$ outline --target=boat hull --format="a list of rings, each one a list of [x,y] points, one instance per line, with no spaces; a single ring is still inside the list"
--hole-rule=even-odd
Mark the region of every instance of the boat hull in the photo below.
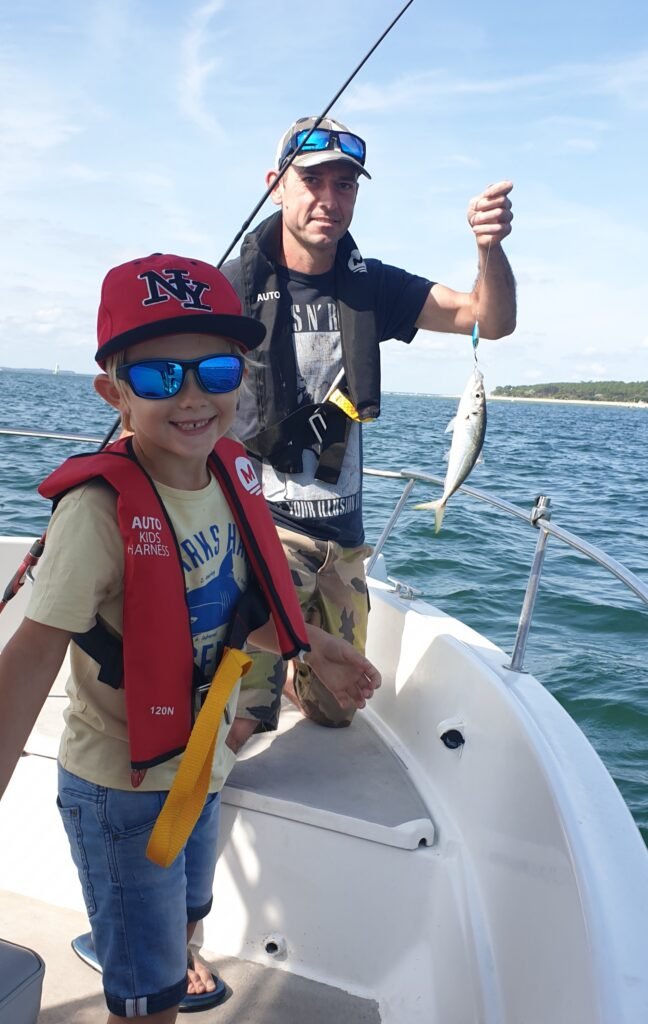
[[[403,599],[385,579],[372,579],[368,651],[383,673],[383,686],[349,730],[323,730],[287,709],[277,733],[252,738],[225,788],[214,909],[203,925],[203,945],[215,958],[234,957],[318,982],[360,1001],[364,1020],[396,1024],[547,1024],[633,1024],[648,1019],[648,853],[616,786],[580,729],[532,675],[509,672],[505,653],[462,623],[424,602]],[[0,808],[0,826],[15,839],[0,849],[3,886],[12,892],[71,910],[84,910],[55,806],[55,760],[62,699],[49,699]],[[0,572],[8,579],[30,541],[0,541]],[[3,642],[22,614],[20,594],[0,620]],[[32,945],[38,949],[36,921]]]

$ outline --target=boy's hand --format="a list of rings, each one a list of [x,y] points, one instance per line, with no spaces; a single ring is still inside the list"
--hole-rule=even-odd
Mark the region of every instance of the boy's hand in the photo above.
[[[370,661],[349,643],[327,633],[318,627],[308,625],[307,629],[312,650],[303,657],[304,662],[309,666],[331,693],[342,708],[356,707],[363,708],[381,683],[380,673]]]

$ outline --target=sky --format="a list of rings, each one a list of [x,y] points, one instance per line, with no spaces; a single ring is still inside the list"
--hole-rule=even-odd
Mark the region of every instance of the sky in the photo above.
[[[183,0],[25,0],[0,6],[0,366],[94,371],[96,312],[102,278],[112,265],[155,251],[173,252],[217,263],[261,197],[279,138],[295,118],[320,113],[403,5],[402,0]],[[367,165],[373,180],[361,182],[352,231],[361,252],[460,290],[471,290],[477,269],[476,247],[465,216],[469,200],[493,181],[513,180],[514,231],[504,244],[518,283],[518,328],[510,338],[480,343],[479,356],[488,391],[499,385],[603,379],[648,379],[648,4],[643,0],[551,0],[531,5],[503,0],[446,4],[415,0],[331,111],[367,142]],[[383,346],[383,388],[392,391],[458,394],[472,368],[470,339],[420,331],[410,347],[391,340]],[[269,202],[253,223],[274,211]]]

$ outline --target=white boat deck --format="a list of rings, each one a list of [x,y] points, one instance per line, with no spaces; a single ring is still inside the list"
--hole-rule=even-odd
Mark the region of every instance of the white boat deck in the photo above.
[[[648,1021],[648,977],[645,954],[648,931],[648,860],[644,844],[611,778],[576,725],[532,676],[507,671],[505,653],[461,623],[416,600],[405,600],[380,581],[373,583],[368,652],[383,674],[383,685],[350,729],[326,730],[306,722],[288,705],[278,731],[251,739],[224,789],[213,913],[204,921],[203,953],[233,989],[225,1006],[195,1016],[196,1021],[321,1024],[638,1024]],[[105,1024],[100,977],[75,958],[69,940],[88,928],[80,888],[56,807],[56,766],[65,670],[58,680],[0,806],[0,937],[35,949],[47,963],[41,1024]],[[27,545],[19,540],[0,542],[6,578]],[[3,636],[9,635],[21,615],[19,595],[2,617]],[[451,729],[465,741],[459,748],[442,742]]]
[[[234,806],[265,812],[402,849],[433,845],[435,830],[427,809],[403,764],[376,734],[362,715],[357,716],[351,729],[325,729],[305,720],[293,706],[284,700],[278,732],[254,736],[244,748],[224,790],[224,802]],[[260,755],[263,763],[256,764]]]
[[[0,933],[8,940],[37,950],[46,965],[39,1024],[105,1024],[107,1016],[100,975],[84,964],[72,951],[70,942],[74,936],[87,929],[87,920],[82,913],[66,910],[0,890]],[[218,1008],[192,1014],[188,1019],[198,1024],[217,1021],[221,1024],[270,1024],[275,1021],[289,1024],[380,1024],[377,1004],[323,984],[305,979],[281,970],[227,957],[213,964],[229,988],[226,999]]]
[[[266,820],[286,819],[319,833],[342,833],[359,841],[374,842],[403,852],[434,843],[434,827],[404,765],[360,716],[351,729],[326,730],[305,721],[291,705],[284,701],[279,731],[253,737],[237,764],[223,795],[225,822],[250,813]],[[54,805],[56,756],[64,706],[63,687],[67,672],[64,666],[30,737],[0,811],[0,826],[15,820],[21,791],[38,792],[38,821],[26,813],[20,836],[3,857],[15,891],[0,890],[0,935],[8,941],[34,949],[46,963],[40,1024],[99,1024],[107,1019],[100,975],[83,964],[70,949],[71,938],[88,928],[77,882]],[[191,1015],[196,1022],[217,1019],[224,1024],[258,1024],[277,1020],[287,1024],[338,1024],[380,1024],[378,1002],[292,972],[279,962],[276,967],[222,955],[215,958],[207,951],[205,956],[228,984],[228,998],[219,1008]]]

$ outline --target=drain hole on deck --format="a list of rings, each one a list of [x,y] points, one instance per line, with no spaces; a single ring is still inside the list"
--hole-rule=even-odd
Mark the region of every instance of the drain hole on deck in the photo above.
[[[284,957],[286,953],[287,947],[286,938],[278,934],[273,934],[266,937],[263,941],[263,946],[266,954],[274,958]]]
[[[446,747],[453,750],[461,747],[465,742],[464,737],[458,729],[453,729],[448,730],[442,734],[440,738]]]

